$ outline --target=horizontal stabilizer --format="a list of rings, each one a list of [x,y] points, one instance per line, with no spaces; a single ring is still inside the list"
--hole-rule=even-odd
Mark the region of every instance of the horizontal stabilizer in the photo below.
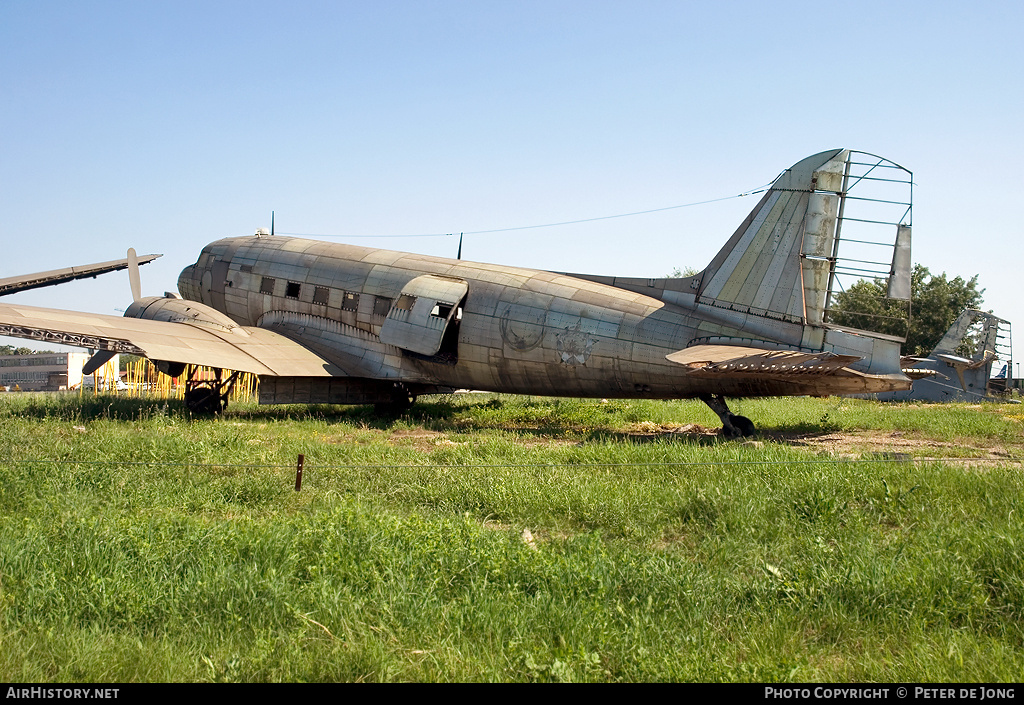
[[[913,381],[940,376],[940,374],[937,370],[922,368],[906,368],[901,371]]]
[[[979,359],[973,360],[956,355],[941,353],[937,353],[935,357],[956,369],[963,370],[973,370],[978,369],[990,363],[997,358],[994,352],[985,350]]]
[[[929,358],[924,358],[916,356],[901,356],[900,363],[901,367],[906,368],[912,368],[922,363],[933,361]]]
[[[825,375],[833,373],[860,359],[858,356],[838,355],[827,351],[810,353],[790,350],[768,350],[739,346],[715,345],[698,345],[666,355],[668,360],[691,368],[696,373],[750,373],[775,376],[808,375]]]

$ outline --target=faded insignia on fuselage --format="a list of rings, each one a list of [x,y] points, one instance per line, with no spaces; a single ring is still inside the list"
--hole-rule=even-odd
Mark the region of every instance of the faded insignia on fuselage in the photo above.
[[[562,333],[556,334],[557,349],[562,363],[571,366],[584,365],[591,354],[594,346],[598,341],[581,331],[581,324],[577,323],[573,326],[565,328]]]

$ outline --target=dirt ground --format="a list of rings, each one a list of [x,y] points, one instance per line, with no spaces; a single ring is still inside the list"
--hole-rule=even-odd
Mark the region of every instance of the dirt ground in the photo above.
[[[840,458],[859,458],[874,456],[887,459],[976,459],[987,461],[1021,459],[1021,446],[1008,446],[995,439],[980,439],[943,441],[915,438],[902,432],[859,430],[851,432],[782,433],[769,431],[751,439],[724,442],[758,445],[771,441],[809,449],[819,455]],[[664,425],[649,422],[641,422],[626,428],[622,435],[635,443],[669,438],[686,439],[705,443],[718,442],[720,430],[690,423],[682,426]],[[390,433],[389,442],[399,445],[410,445],[423,452],[429,452],[439,447],[461,445],[471,441],[451,439],[446,433],[423,429],[401,429]],[[582,442],[577,439],[542,436],[526,436],[518,442],[525,446],[573,445]]]
[[[767,440],[810,449],[822,455],[844,458],[858,458],[871,454],[890,459],[965,458],[973,458],[989,460],[1016,459],[1021,458],[1020,447],[1008,446],[997,439],[980,439],[943,441],[915,438],[899,431],[858,430],[851,432],[784,433],[778,432],[761,433],[757,438],[736,442],[752,444],[759,444]],[[681,427],[665,426],[643,421],[632,428],[631,433],[639,437],[686,436],[697,438],[717,437],[721,429],[704,427],[697,424],[688,424]]]

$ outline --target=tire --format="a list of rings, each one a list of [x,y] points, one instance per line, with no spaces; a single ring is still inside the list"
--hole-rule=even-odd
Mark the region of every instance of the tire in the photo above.
[[[219,414],[225,406],[219,394],[213,389],[209,387],[199,387],[192,390],[187,391],[185,395],[185,403],[187,408],[194,414],[204,416],[211,416]]]
[[[747,437],[755,435],[757,432],[755,427],[751,420],[745,417],[733,415],[730,420],[732,424],[737,431],[739,436]]]

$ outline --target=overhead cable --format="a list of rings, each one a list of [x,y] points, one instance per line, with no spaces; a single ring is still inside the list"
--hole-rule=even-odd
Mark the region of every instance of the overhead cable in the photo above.
[[[457,232],[464,235],[490,234],[561,226],[643,215],[691,207],[740,198],[764,192],[772,185],[770,183],[760,187],[734,195],[671,206],[618,214],[549,223],[472,231],[456,231],[444,233],[425,233],[405,235],[353,235],[310,233],[299,233],[289,232],[280,234],[298,237],[331,238],[412,238],[435,237],[452,237]]]

